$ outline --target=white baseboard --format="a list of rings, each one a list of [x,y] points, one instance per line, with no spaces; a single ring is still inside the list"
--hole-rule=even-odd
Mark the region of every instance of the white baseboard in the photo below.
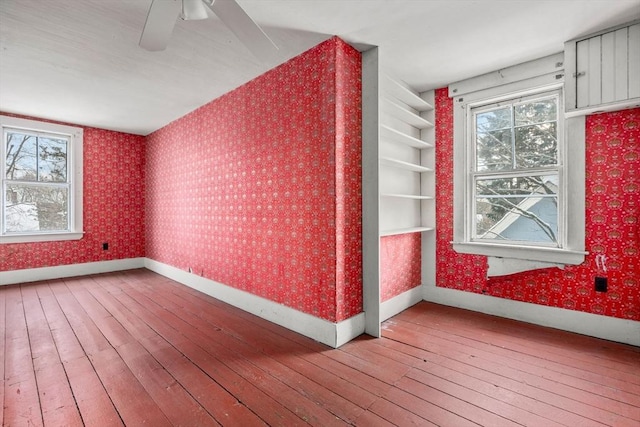
[[[127,258],[129,259],[101,261],[85,263],[66,265],[28,269],[5,271],[0,272],[0,285],[5,285],[63,278],[103,273],[140,268],[144,268],[145,258]]]
[[[150,270],[204,293],[259,317],[335,348],[364,333],[364,312],[342,322],[334,323],[313,316],[249,293],[214,281],[160,262],[146,258],[145,267]]]
[[[104,273],[145,267],[160,274],[214,297],[255,315],[335,348],[364,333],[365,327],[365,314],[361,313],[341,322],[335,323],[324,320],[260,297],[147,258],[132,258],[0,272],[0,285],[4,285]],[[613,341],[640,346],[640,322],[635,321],[516,301],[439,287],[423,285],[399,295],[381,304],[380,313],[381,321],[388,319],[422,300],[522,321]]]
[[[640,346],[640,322],[553,307],[544,306],[456,290],[431,286],[423,286],[423,299],[430,302],[461,308],[554,328],[617,342]]]
[[[380,308],[380,321],[382,322],[390,318],[414,305],[423,300],[423,291],[422,286],[418,286],[401,294],[381,303]]]

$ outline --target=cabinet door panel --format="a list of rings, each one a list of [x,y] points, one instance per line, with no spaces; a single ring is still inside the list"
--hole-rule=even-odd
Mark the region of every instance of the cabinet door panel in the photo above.
[[[628,79],[629,75],[628,62],[628,31],[626,27],[615,31],[615,100],[618,101],[629,99],[628,92]]]
[[[588,81],[588,95],[587,106],[602,104],[601,91],[602,74],[601,72],[601,54],[602,50],[601,43],[601,37],[596,37],[589,39],[588,54],[588,64],[585,76],[579,78],[586,78]]]
[[[602,95],[601,99],[602,103],[609,103],[615,101],[615,62],[616,58],[615,53],[615,33],[611,32],[602,35],[601,45],[602,49],[602,64],[601,68],[602,84]]]
[[[576,57],[576,64],[577,108],[581,108],[589,106],[589,80],[586,73],[588,72],[589,62],[589,56],[590,48],[589,50],[590,40],[585,40],[577,43],[576,50],[577,50]]]
[[[640,97],[640,24],[636,24],[629,27],[628,39],[629,43],[628,49],[629,55],[628,61],[629,73],[629,86],[628,90],[629,98],[636,98]]]
[[[637,106],[640,101],[640,22],[636,21],[632,23],[604,31],[585,38],[565,42],[565,103],[566,111],[581,110],[586,113],[600,111],[614,111],[620,108]]]

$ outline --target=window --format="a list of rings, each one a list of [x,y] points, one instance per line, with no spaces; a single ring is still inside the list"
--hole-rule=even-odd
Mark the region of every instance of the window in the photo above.
[[[558,226],[562,222],[560,205],[563,201],[559,190],[562,178],[557,147],[562,144],[562,134],[558,117],[559,91],[553,93],[515,99],[471,108],[471,142],[474,156],[471,174],[472,224],[471,241],[499,241],[506,244],[524,244],[562,247]]]
[[[556,70],[540,76],[518,76],[533,68],[521,65],[516,68],[499,72],[500,78],[511,80],[486,90],[486,77],[481,76],[477,82],[467,81],[460,86],[469,91],[461,96],[456,94],[454,116],[454,249],[458,252],[559,264],[578,264],[584,261],[584,117],[564,119],[561,75]],[[538,63],[533,69],[539,71],[546,63]]]
[[[10,117],[0,116],[3,140],[1,155],[2,196],[0,219],[1,230],[0,243],[28,242],[78,239],[82,237],[82,153],[83,131],[79,128]]]

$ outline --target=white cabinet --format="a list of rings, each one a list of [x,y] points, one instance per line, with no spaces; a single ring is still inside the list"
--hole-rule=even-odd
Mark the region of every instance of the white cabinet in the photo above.
[[[567,112],[578,111],[586,113],[598,111],[606,111],[640,105],[640,20],[565,43],[565,106]]]
[[[384,236],[433,230],[435,226],[434,125],[433,91],[419,94],[403,83],[384,74],[380,80],[379,174],[380,208],[380,235]]]

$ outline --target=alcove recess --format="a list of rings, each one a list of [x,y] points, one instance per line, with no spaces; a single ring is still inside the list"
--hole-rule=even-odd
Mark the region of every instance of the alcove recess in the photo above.
[[[421,232],[433,232],[435,228],[435,182],[434,123],[433,90],[419,94],[398,80],[384,74],[381,79],[381,107],[379,137],[379,156],[380,166],[379,173],[380,211],[380,236],[385,236]]]
[[[380,80],[379,168],[379,193],[380,197],[379,220],[381,247],[384,247],[384,239],[390,236],[421,233],[421,283],[410,284],[415,288],[403,295],[395,295],[397,301],[389,303],[390,307],[384,308],[388,301],[382,301],[381,321],[422,299],[422,285],[435,283],[435,127],[434,90],[419,93],[402,81],[382,72]],[[408,265],[413,261],[401,259],[402,256],[416,256],[412,254],[398,254],[399,261]]]

